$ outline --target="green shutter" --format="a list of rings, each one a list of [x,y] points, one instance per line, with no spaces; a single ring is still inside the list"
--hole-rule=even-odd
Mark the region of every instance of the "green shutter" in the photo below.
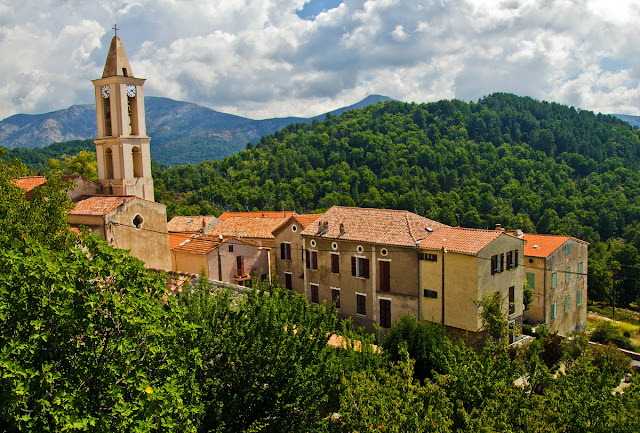
[[[555,319],[556,317],[556,302],[553,302],[551,306],[551,319]]]
[[[578,265],[578,277],[582,276],[583,272],[583,262],[580,262]]]
[[[567,247],[567,255],[569,255],[569,257],[572,253],[572,244],[568,244]]]
[[[570,296],[566,296],[565,299],[564,307],[564,311],[566,314],[569,310]]]
[[[557,286],[557,274],[555,271],[552,275],[552,288],[556,288]]]
[[[579,306],[582,304],[582,290],[579,290],[577,293],[577,301],[576,305]]]
[[[565,282],[569,282],[571,277],[571,268],[570,266],[566,268],[565,273]]]
[[[534,290],[535,286],[535,273],[529,272],[527,272],[526,275],[526,279],[530,290]]]

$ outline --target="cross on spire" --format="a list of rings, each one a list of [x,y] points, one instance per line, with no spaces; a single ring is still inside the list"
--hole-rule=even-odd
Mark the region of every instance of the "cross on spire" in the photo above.
[[[113,25],[115,26],[111,28],[115,31],[115,36],[117,36],[117,31],[120,29],[118,29],[116,24]]]

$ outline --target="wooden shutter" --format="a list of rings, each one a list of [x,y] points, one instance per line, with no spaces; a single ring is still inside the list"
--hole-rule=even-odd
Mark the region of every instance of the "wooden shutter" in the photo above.
[[[337,254],[331,254],[331,272],[334,273],[339,273],[339,255]]]
[[[286,259],[286,245],[285,243],[281,243],[281,259]]]
[[[508,251],[506,255],[507,265],[507,269],[511,269],[513,266],[513,258],[512,251]]]
[[[288,290],[292,290],[292,275],[289,273],[285,273],[285,288]]]
[[[369,259],[362,259],[363,261],[363,270],[364,278],[369,279]]]
[[[515,290],[514,286],[510,286],[512,287],[509,287],[509,314],[514,314],[515,312]]]
[[[391,300],[380,299],[380,326],[384,328],[391,328]]]
[[[351,258],[352,276],[356,276],[356,258],[357,257],[353,256]]]
[[[317,251],[313,251],[311,254],[312,262],[312,269],[318,269],[317,258]]]
[[[519,250],[516,249],[514,252],[514,267],[518,267],[519,265]]]
[[[497,262],[497,255],[495,255],[491,257],[491,275],[493,275],[497,273],[497,267],[498,269]]]
[[[504,272],[504,254],[500,254],[500,258],[499,263],[500,261],[500,267],[499,272]]]
[[[244,263],[243,256],[238,256],[236,257],[237,265],[237,275],[240,276],[244,275]]]
[[[305,252],[306,268],[309,269],[310,267],[310,254],[309,250],[305,250]]]
[[[380,291],[385,292],[390,292],[390,262],[386,261],[379,261],[380,283]]]

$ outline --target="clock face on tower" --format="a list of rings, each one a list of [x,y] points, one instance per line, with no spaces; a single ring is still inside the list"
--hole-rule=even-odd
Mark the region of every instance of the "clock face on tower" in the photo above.
[[[126,93],[128,97],[132,98],[136,96],[136,89],[135,85],[132,84],[128,84],[126,87]]]
[[[104,99],[105,97],[105,99],[109,98],[110,94],[110,88],[108,85],[104,85],[102,88],[101,92]]]

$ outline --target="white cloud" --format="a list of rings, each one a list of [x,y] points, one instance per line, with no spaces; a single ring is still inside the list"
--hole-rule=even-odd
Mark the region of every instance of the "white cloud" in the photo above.
[[[633,0],[612,3],[604,0],[469,0],[460,2],[404,0],[344,0],[340,5],[320,13],[313,19],[301,19],[296,13],[308,3],[324,0],[153,0],[108,0],[97,3],[80,1],[25,0],[18,9],[8,0],[0,0],[0,96],[4,102],[0,107],[0,118],[22,112],[35,113],[64,108],[74,103],[93,103],[91,80],[100,76],[113,31],[111,27],[117,22],[135,75],[147,78],[144,93],[199,103],[219,110],[255,118],[292,115],[311,116],[356,102],[373,92],[402,100],[420,102],[449,98],[475,100],[490,92],[503,91],[564,103],[596,111],[640,114],[640,61],[636,53],[636,23],[640,17],[640,6]]]

